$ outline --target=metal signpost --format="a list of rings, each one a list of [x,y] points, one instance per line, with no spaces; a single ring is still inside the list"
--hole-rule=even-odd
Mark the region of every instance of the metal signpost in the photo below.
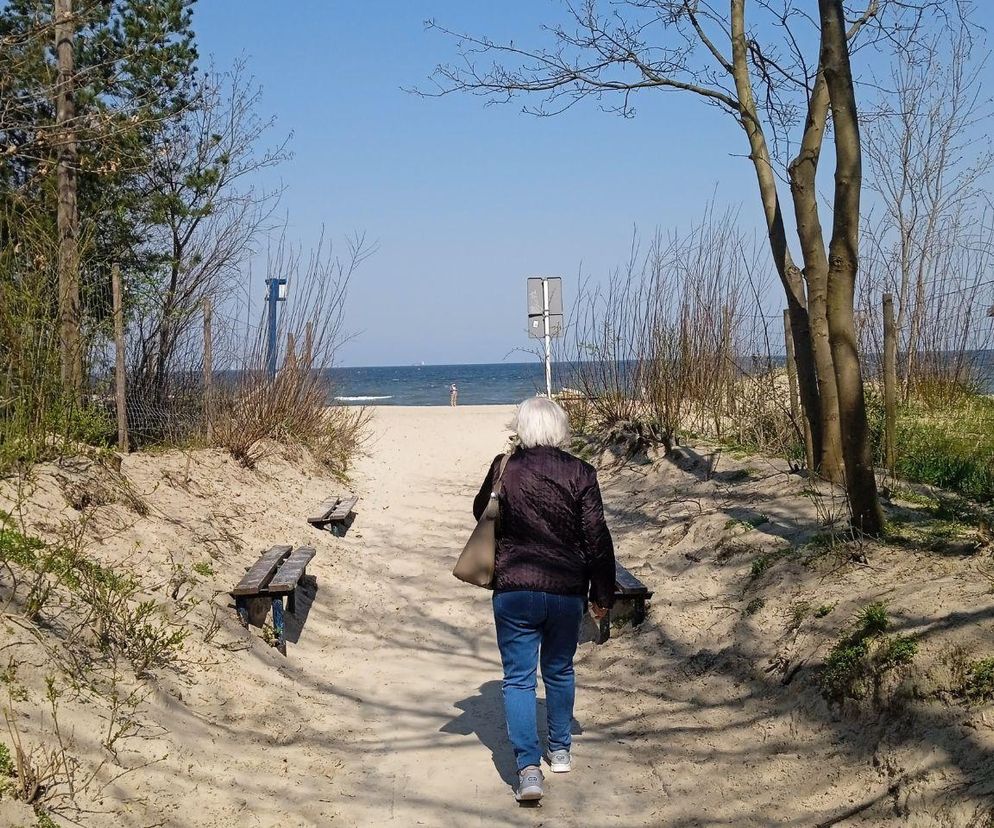
[[[532,277],[527,279],[528,315],[528,335],[532,338],[544,339],[546,388],[547,396],[552,399],[552,373],[551,338],[562,336],[563,326],[563,314],[562,281],[560,277]]]
[[[266,278],[268,310],[267,350],[266,359],[267,372],[271,378],[276,375],[277,348],[277,311],[279,302],[286,301],[287,291],[287,279],[278,277]]]

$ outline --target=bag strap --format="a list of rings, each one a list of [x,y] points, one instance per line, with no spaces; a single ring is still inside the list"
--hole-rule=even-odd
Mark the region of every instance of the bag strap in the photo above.
[[[502,486],[503,477],[506,467],[511,456],[512,452],[506,453],[501,461],[497,475],[492,486],[492,492],[491,497],[495,498],[499,496]]]

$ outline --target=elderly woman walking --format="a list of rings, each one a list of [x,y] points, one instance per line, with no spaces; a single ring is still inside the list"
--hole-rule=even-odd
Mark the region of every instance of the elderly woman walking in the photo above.
[[[571,770],[571,730],[575,692],[573,660],[588,599],[594,616],[602,619],[613,603],[615,572],[613,544],[604,517],[601,495],[594,467],[559,448],[568,439],[568,417],[562,408],[551,399],[535,397],[520,404],[513,425],[519,445],[506,462],[499,492],[499,518],[493,586],[493,609],[504,674],[503,693],[508,732],[519,770],[518,801],[541,799],[544,781],[536,718],[536,670],[540,662],[545,689],[548,721],[548,762],[553,773]],[[479,520],[491,496],[504,455],[496,457],[474,503],[474,515]]]

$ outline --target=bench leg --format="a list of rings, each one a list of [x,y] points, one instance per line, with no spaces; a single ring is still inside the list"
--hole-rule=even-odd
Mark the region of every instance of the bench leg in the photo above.
[[[289,592],[287,600],[287,605],[286,610],[291,614],[296,615],[296,603],[295,599],[296,589],[294,589]]]
[[[634,605],[632,619],[632,626],[639,626],[645,619],[646,615],[645,600],[644,598],[636,601]]]
[[[284,609],[282,596],[277,596],[272,599],[272,608],[273,624],[276,637],[276,647],[282,654],[286,654],[285,628],[284,625]]]
[[[606,643],[610,638],[610,628],[611,614],[609,610],[599,622],[599,643]]]
[[[249,626],[248,599],[243,596],[236,596],[235,601],[236,611],[238,615],[239,621],[242,626],[247,629]]]

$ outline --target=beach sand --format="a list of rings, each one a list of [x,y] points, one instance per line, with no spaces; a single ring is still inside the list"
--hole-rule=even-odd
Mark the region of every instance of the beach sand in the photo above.
[[[488,592],[455,581],[450,568],[473,525],[471,502],[491,460],[506,444],[512,407],[376,408],[371,437],[350,481],[360,499],[355,522],[344,539],[316,530],[304,521],[318,502],[344,487],[305,456],[278,452],[250,472],[219,451],[128,456],[122,461],[128,495],[99,464],[39,468],[21,513],[32,530],[55,538],[84,511],[91,553],[136,570],[151,597],[191,631],[181,670],[157,670],[140,709],[141,728],[118,741],[116,759],[100,746],[108,727],[107,705],[67,694],[60,706],[61,724],[87,773],[103,763],[79,797],[91,810],[75,817],[86,826],[531,826],[884,825],[913,816],[917,826],[970,825],[994,790],[994,723],[987,712],[907,698],[917,717],[879,726],[874,710],[842,717],[821,699],[812,670],[866,600],[887,599],[903,631],[918,635],[933,685],[952,642],[981,654],[994,610],[994,599],[970,559],[872,551],[873,567],[829,565],[821,575],[798,557],[774,557],[824,515],[808,493],[811,484],[776,461],[709,454],[600,474],[618,557],[656,592],[648,620],[637,629],[619,628],[608,644],[580,646],[573,773],[547,777],[547,795],[539,809],[521,808],[513,801],[514,765],[503,722],[499,664]],[[239,627],[227,592],[263,549],[274,543],[311,544],[318,550],[295,617],[288,615],[288,655],[280,656],[259,633]],[[48,653],[20,624],[6,623],[5,653],[17,658],[28,701],[16,705],[16,721],[28,744],[52,739],[44,698]],[[212,574],[177,580],[197,562],[210,562]],[[753,561],[772,554],[775,563],[757,574]]]

